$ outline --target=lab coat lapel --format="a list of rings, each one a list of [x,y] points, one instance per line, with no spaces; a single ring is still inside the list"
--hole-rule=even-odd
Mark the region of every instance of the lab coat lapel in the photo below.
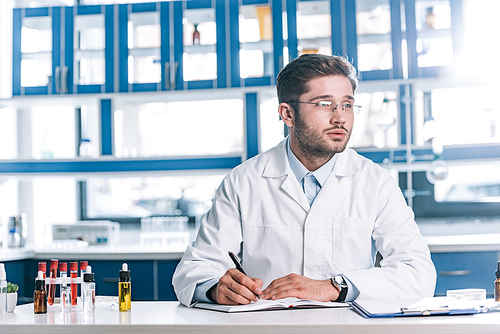
[[[313,207],[319,205],[335,194],[340,188],[339,182],[340,178],[351,175],[360,170],[356,163],[353,157],[352,150],[347,149],[343,152],[338,154],[337,161],[333,170],[326,182],[318,194],[316,198],[313,203]]]
[[[284,179],[281,185],[281,189],[285,192],[307,212],[310,207],[308,202],[300,185],[294,175],[289,165],[286,150],[286,139],[273,149],[272,155],[271,154],[263,173],[263,177],[283,177]]]

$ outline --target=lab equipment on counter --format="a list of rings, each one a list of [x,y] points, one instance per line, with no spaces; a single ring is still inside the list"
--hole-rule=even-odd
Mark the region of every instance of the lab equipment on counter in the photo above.
[[[185,249],[189,242],[189,224],[188,226],[189,217],[185,216],[162,216],[158,217],[147,217],[141,218],[141,223],[140,244],[144,246],[163,247],[178,248]]]
[[[95,312],[95,281],[91,266],[87,266],[86,271],[83,275],[83,281],[81,290],[82,294],[83,308],[84,312]]]
[[[457,289],[453,290],[447,290],[447,292],[446,296],[450,298],[454,298],[460,300],[485,300],[486,298],[486,289]]]
[[[109,221],[78,221],[74,223],[62,224],[52,224],[52,233],[53,241],[62,240],[75,240],[75,239],[87,242],[90,245],[113,245],[119,243],[120,223]]]
[[[9,217],[8,226],[8,247],[24,247],[27,236],[28,231],[26,214],[22,213],[21,215]]]
[[[72,282],[71,285],[71,305],[76,307],[77,303],[77,298],[78,292],[76,283]],[[78,276],[78,262],[70,262],[70,277],[75,280]]]
[[[60,297],[61,309],[63,312],[67,312],[71,310],[71,288],[69,284],[64,282],[60,284]],[[67,278],[68,278],[67,271],[67,262],[64,262],[59,265],[60,276],[63,280]]]
[[[38,262],[38,271],[42,271],[43,275],[43,279],[47,278],[46,277],[46,262]]]
[[[42,271],[38,271],[38,275],[36,279],[35,280],[34,303],[34,313],[36,314],[47,313],[47,303],[48,299],[47,296],[47,292],[45,289],[45,282]]]
[[[50,266],[50,274],[49,278],[51,279],[55,279],[57,278],[58,264],[59,263],[57,259],[51,259]],[[54,304],[55,296],[56,284],[55,284],[51,282],[49,285],[48,292],[48,302],[49,306]]]
[[[129,271],[127,263],[122,263],[122,270],[119,271],[119,281],[118,285],[119,299],[118,297],[119,305],[119,311],[122,312],[131,311],[131,288],[130,269]]]

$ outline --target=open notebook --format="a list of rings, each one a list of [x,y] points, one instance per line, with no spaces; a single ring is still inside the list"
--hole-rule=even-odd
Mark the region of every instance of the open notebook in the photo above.
[[[199,308],[218,311],[231,313],[236,312],[263,311],[268,310],[273,310],[293,308],[321,308],[349,307],[349,303],[329,302],[323,302],[304,299],[299,299],[294,297],[285,298],[276,300],[261,300],[245,305],[222,305],[210,303],[196,303],[193,307]]]

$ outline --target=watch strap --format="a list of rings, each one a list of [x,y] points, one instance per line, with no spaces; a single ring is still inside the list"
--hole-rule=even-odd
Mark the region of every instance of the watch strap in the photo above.
[[[339,275],[338,278],[339,276],[342,280],[343,284],[338,284],[336,280],[334,279],[338,276],[331,278],[332,283],[339,291],[339,295],[335,302],[344,302],[346,298],[348,290],[348,288],[344,278],[343,277]]]

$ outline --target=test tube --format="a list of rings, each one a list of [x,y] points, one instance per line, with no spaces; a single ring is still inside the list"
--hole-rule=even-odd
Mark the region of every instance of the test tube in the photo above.
[[[88,261],[80,261],[80,267],[79,265],[80,271],[79,277],[81,277],[83,282],[84,273],[85,275],[88,264]],[[83,297],[82,291],[81,290],[81,286],[79,286],[79,296],[82,297]]]
[[[46,262],[38,262],[38,271],[42,271],[43,279],[44,281],[46,278]]]
[[[77,305],[77,293],[78,295],[77,288],[77,284],[72,282],[71,285],[71,305]],[[78,262],[70,262],[70,276],[73,280],[74,277],[76,279],[78,275]]]
[[[50,274],[49,278],[52,279],[57,279],[58,261],[57,259],[51,259],[50,266]],[[48,296],[48,302],[49,306],[54,304],[55,296],[56,284],[51,282],[49,285]]]
[[[83,277],[84,273],[86,273],[86,270],[88,265],[88,261],[80,261],[80,277],[84,278]]]
[[[70,286],[66,283],[62,283],[60,286],[60,301],[62,308],[61,306],[62,311],[68,311],[70,307],[71,303],[71,291]],[[59,263],[60,277],[64,279],[68,277],[67,272],[67,262]]]

